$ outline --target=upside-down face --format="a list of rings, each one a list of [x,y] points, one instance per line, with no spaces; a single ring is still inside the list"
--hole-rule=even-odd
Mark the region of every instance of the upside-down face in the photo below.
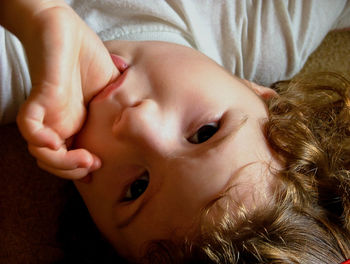
[[[207,204],[230,186],[236,186],[230,194],[235,201],[244,203],[248,208],[250,204],[263,202],[270,192],[273,179],[267,168],[277,164],[272,155],[262,131],[262,125],[269,115],[262,97],[266,98],[274,95],[272,90],[258,86],[248,87],[247,83],[233,76],[207,57],[192,49],[173,44],[157,42],[127,42],[113,41],[105,44],[113,55],[116,65],[122,73],[117,80],[102,91],[90,102],[88,116],[85,126],[77,137],[76,146],[86,148],[98,156],[102,161],[102,168],[92,173],[92,181],[88,183],[76,182],[77,187],[99,229],[115,247],[121,255],[128,257],[140,257],[143,253],[143,247],[147,241],[158,239],[171,239],[173,235],[184,235]]]

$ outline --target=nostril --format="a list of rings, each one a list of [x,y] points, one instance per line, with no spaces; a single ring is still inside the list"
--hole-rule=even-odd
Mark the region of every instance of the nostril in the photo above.
[[[136,99],[135,97],[135,101],[133,101],[130,105],[129,103],[129,107],[134,108],[138,107],[142,105],[142,107],[147,108],[147,109],[151,107],[152,109],[155,104],[155,102],[151,99],[147,98],[141,99]]]
[[[142,104],[142,100],[139,100],[135,102],[129,107],[137,107]]]

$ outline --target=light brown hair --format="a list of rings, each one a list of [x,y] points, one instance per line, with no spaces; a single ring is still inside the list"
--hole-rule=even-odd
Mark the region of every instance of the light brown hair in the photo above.
[[[209,228],[197,227],[195,234],[179,240],[153,241],[149,243],[143,262],[158,263],[277,263],[313,263],[321,264],[340,263],[350,257],[350,82],[338,74],[330,73],[321,73],[295,80],[276,83],[273,87],[278,91],[279,95],[268,102],[270,115],[265,127],[265,135],[271,147],[285,167],[275,175],[281,184],[270,203],[265,206],[248,213],[242,208],[241,212],[232,217],[232,212],[225,210],[223,204],[232,202],[225,194],[203,211],[200,223],[207,223],[211,210],[221,210],[220,217],[211,223]]]

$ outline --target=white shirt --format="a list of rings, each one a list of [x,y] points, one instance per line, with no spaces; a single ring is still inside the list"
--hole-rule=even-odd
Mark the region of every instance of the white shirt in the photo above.
[[[143,40],[156,40],[177,43],[197,49],[211,58],[231,72],[238,76],[267,86],[279,80],[291,78],[301,69],[308,57],[318,46],[329,31],[335,29],[350,27],[350,0],[213,0],[66,0],[94,31],[104,40],[110,40],[114,39],[138,41]],[[4,33],[5,41],[12,42],[13,49],[1,47],[1,68],[0,73],[1,89],[8,88],[16,89],[23,92],[21,99],[27,96],[30,86],[27,65],[20,47],[13,37]],[[0,121],[9,120],[15,117],[17,101],[12,96],[21,93],[17,92],[1,92],[0,99]],[[12,68],[14,78],[8,78],[8,68]],[[1,78],[7,76],[3,82]]]

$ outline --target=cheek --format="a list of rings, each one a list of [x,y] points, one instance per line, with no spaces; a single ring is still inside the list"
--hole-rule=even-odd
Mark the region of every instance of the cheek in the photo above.
[[[95,144],[91,144],[96,140],[93,136],[98,134],[98,131],[95,131],[94,127],[91,121],[91,119],[88,119],[85,123],[84,125],[77,135],[75,135],[74,140],[75,145],[74,143],[75,148],[85,148],[89,150],[91,149],[91,147]]]
[[[111,139],[111,130],[116,110],[113,108],[113,104],[107,101],[108,102],[92,102],[89,107],[87,117],[85,122],[82,128],[79,132],[75,137],[76,145],[79,147],[85,148],[89,150],[101,144],[108,144],[105,139]]]
[[[113,195],[114,193],[107,189],[108,185],[99,186],[96,182],[96,178],[92,182],[88,184],[76,182],[75,184],[79,192],[82,197],[91,217],[101,232],[106,235],[109,231],[114,225],[113,205],[114,205],[116,199]]]
[[[111,136],[107,134],[106,129],[98,122],[94,122],[95,119],[89,118],[82,129],[74,138],[74,148],[82,148],[87,150],[91,152],[101,158],[103,158],[105,150],[107,150],[111,143]]]
[[[100,172],[97,176],[95,172],[90,183],[84,183],[77,181],[75,181],[75,185],[89,209],[90,211],[90,208],[94,210],[99,209],[103,209],[105,205],[106,206],[112,204],[113,198],[116,198],[111,195],[111,193],[114,193],[109,190],[109,185],[99,179],[103,178]]]
[[[106,207],[106,202],[97,195],[96,195],[91,183],[87,184],[78,182],[75,182],[75,185],[84,201],[85,204],[89,211],[89,212],[95,223],[99,223],[98,227],[99,226],[104,223],[103,222],[104,217],[105,219],[106,210],[105,205]]]

